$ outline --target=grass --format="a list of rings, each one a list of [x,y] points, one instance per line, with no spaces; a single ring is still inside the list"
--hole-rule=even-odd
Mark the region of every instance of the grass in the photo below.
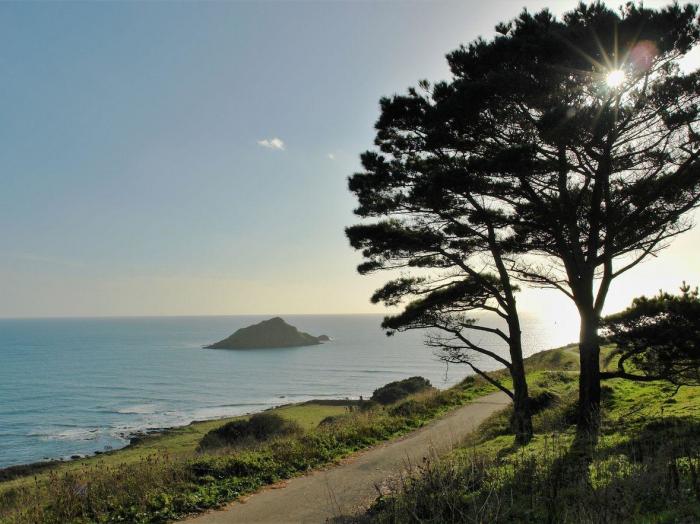
[[[164,455],[175,458],[189,456],[194,452],[203,436],[210,431],[231,421],[247,417],[230,417],[221,419],[194,422],[188,425],[170,429],[147,436],[137,444],[121,449],[81,459],[64,462],[37,463],[27,468],[16,468],[21,474],[17,477],[0,483],[0,494],[7,490],[35,483],[35,479],[42,480],[48,477],[49,471],[59,475],[73,472],[96,465],[110,467],[118,465],[137,463],[155,456]],[[299,424],[308,431],[317,426],[320,421],[329,416],[341,415],[348,412],[348,406],[351,402],[342,401],[338,402],[321,401],[281,406],[273,411]]]
[[[276,413],[293,420],[304,429],[301,433],[260,442],[250,441],[220,449],[197,452],[197,445],[207,432],[228,422],[224,420],[197,423],[145,439],[135,446],[84,460],[58,464],[45,471],[0,483],[0,523],[45,522],[49,523],[120,522],[148,523],[169,521],[191,513],[218,506],[263,486],[336,461],[355,451],[415,429],[427,421],[495,389],[483,381],[470,378],[454,388],[443,391],[434,390],[413,395],[400,404],[384,407],[372,405],[370,409],[350,408],[347,402],[337,401],[296,405],[275,409]]]
[[[361,521],[375,523],[526,522],[657,523],[688,523],[700,521],[700,388],[677,388],[660,382],[638,383],[617,379],[605,382],[603,388],[603,419],[599,439],[592,439],[576,434],[574,420],[578,385],[574,352],[570,347],[538,354],[528,361],[529,381],[533,396],[541,400],[533,420],[536,436],[527,446],[517,447],[508,433],[508,410],[494,415],[461,447],[445,458],[427,464],[403,480],[394,494],[379,499]]]

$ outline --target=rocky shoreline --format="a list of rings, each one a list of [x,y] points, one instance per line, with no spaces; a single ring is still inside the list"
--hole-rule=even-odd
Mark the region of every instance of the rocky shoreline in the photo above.
[[[38,461],[25,464],[12,465],[0,468],[0,482],[8,481],[21,477],[42,472],[58,465],[74,461],[82,460],[102,455],[117,453],[139,444],[147,438],[162,435],[172,430],[187,426],[173,426],[175,427],[156,428],[120,433],[119,437],[129,442],[122,447],[111,449],[101,450],[97,450],[90,454],[78,454],[57,458],[48,458]],[[201,421],[194,421],[189,424],[194,424]]]

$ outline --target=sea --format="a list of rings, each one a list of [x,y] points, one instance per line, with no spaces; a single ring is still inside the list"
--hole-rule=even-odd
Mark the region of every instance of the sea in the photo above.
[[[273,406],[315,399],[371,397],[373,390],[389,382],[417,375],[425,376],[438,388],[447,388],[472,373],[466,365],[445,365],[425,343],[425,332],[414,331],[388,336],[381,330],[381,315],[284,315],[285,321],[313,335],[327,334],[332,340],[321,345],[296,348],[245,350],[215,350],[202,347],[226,337],[237,329],[273,316],[243,316],[37,319],[0,319],[0,467],[89,454],[125,446],[136,432],[183,425],[195,421],[257,412]],[[527,317],[522,319],[526,355],[574,341],[576,333],[551,321]],[[503,354],[504,344],[493,336],[479,333],[474,341]],[[499,367],[483,359],[480,364],[487,370]],[[495,326],[495,319],[483,318],[481,324]]]

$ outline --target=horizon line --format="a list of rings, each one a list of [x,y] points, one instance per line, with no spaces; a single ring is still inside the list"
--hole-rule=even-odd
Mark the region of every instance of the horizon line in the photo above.
[[[224,314],[205,314],[153,315],[69,315],[62,316],[60,315],[34,316],[0,316],[0,321],[5,320],[68,320],[115,319],[132,319],[167,318],[194,318],[217,317],[258,316],[282,317],[283,316],[382,316],[386,313],[364,313],[359,312],[355,313],[246,313]]]

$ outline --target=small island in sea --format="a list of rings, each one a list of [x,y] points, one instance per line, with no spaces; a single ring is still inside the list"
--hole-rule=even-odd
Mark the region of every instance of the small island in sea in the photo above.
[[[318,345],[331,339],[326,335],[315,336],[300,331],[295,327],[288,324],[279,316],[274,318],[240,329],[227,338],[205,347],[205,349],[247,349],[296,347]]]

